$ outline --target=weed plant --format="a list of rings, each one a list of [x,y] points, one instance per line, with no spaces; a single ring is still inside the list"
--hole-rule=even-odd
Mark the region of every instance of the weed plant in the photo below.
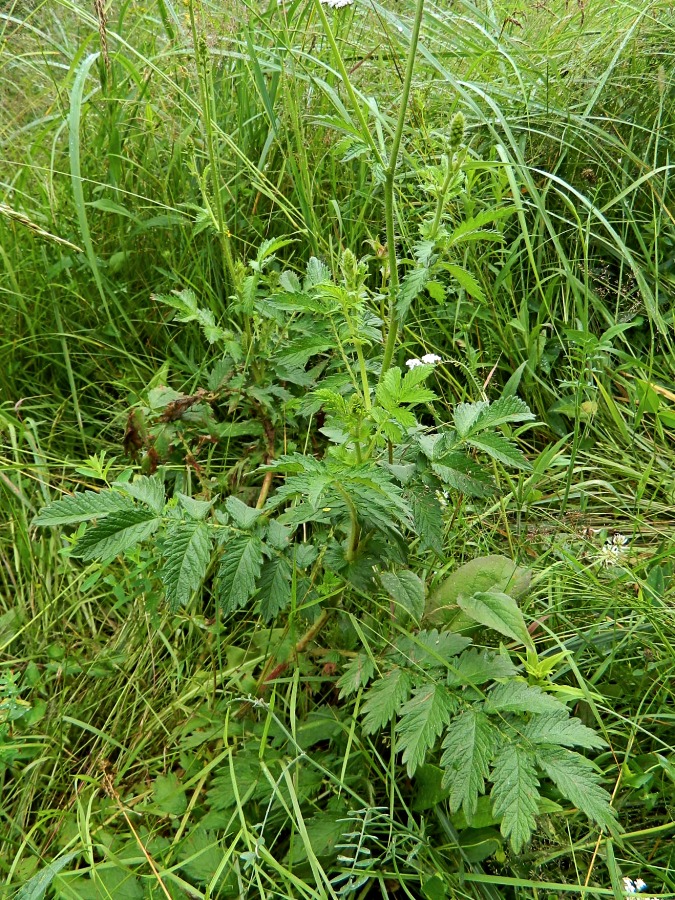
[[[1,896],[69,898],[622,897],[632,893],[674,897],[673,562],[673,211],[670,164],[675,104],[672,7],[663,0],[517,5],[510,0],[334,4],[299,0],[259,7],[240,2],[9,3],[0,7],[0,182],[1,400],[0,662]]]

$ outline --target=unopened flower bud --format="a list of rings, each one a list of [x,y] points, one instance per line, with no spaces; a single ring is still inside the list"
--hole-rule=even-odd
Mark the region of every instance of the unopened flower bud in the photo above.
[[[449,142],[452,149],[455,149],[461,145],[464,139],[465,123],[465,118],[462,112],[457,112],[453,117],[450,124]]]

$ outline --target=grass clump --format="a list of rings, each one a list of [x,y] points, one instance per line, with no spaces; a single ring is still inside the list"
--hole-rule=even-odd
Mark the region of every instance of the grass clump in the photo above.
[[[0,12],[0,76],[5,103],[0,121],[0,287],[3,310],[0,492],[0,735],[1,895],[27,898],[264,897],[622,897],[643,878],[653,895],[675,894],[672,867],[673,390],[670,151],[673,123],[672,21],[668,3],[484,4],[291,2],[260,7],[190,1],[88,7],[62,0],[55,4],[5,4]]]

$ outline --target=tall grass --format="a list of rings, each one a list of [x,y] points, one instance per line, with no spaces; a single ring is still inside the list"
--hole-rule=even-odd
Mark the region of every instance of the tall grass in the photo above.
[[[536,561],[537,578],[528,613],[570,658],[565,675],[578,692],[579,714],[604,726],[626,833],[616,844],[581,838],[578,822],[550,818],[523,858],[475,854],[442,809],[420,810],[373,743],[358,738],[353,721],[339,717],[310,734],[311,695],[332,696],[331,666],[281,679],[275,708],[264,706],[251,730],[236,715],[235,704],[251,690],[252,672],[282,635],[244,617],[234,633],[207,609],[170,614],[155,602],[160,585],[154,571],[74,569],[56,536],[37,535],[30,524],[37,509],[60,492],[90,479],[80,460],[104,450],[117,473],[126,466],[121,445],[129,406],[152,380],[188,390],[203,366],[205,348],[196,329],[177,330],[152,295],[190,286],[219,321],[246,328],[231,300],[238,267],[266,237],[288,236],[287,258],[298,267],[313,253],[334,266],[339,248],[370,254],[386,243],[383,181],[372,168],[394,137],[413,19],[412,3],[362,3],[326,14],[333,42],[314,3],[125,2],[108,7],[106,67],[94,7],[60,0],[53,4],[5,2],[0,10],[0,334],[0,496],[0,640],[2,673],[16,675],[32,710],[3,736],[0,868],[8,898],[48,861],[81,849],[79,881],[55,880],[60,896],[336,897],[305,819],[327,815],[346,816],[346,794],[377,867],[355,896],[464,897],[620,896],[620,873],[640,876],[675,896],[672,868],[673,480],[674,381],[672,144],[675,115],[672,9],[665,0],[534,4],[526,8],[504,0],[426,4],[400,151],[405,175],[393,182],[394,237],[402,257],[411,258],[424,197],[415,175],[444,152],[445,129],[456,109],[466,113],[473,168],[457,218],[489,206],[514,206],[498,245],[468,244],[461,261],[477,278],[485,299],[479,303],[459,288],[444,306],[423,294],[402,332],[408,347],[437,351],[449,360],[444,402],[481,398],[510,383],[538,415],[530,449],[549,448],[546,468],[512,478],[494,508],[460,507],[446,535],[448,566],[481,553],[506,552]],[[219,800],[217,774],[234,770],[233,746],[251,745],[269,767],[266,788],[230,798]],[[616,530],[630,537],[629,562],[616,572],[596,565],[602,541]],[[185,804],[168,813],[161,778],[178,777]],[[324,790],[305,804],[301,781],[315,776]],[[255,832],[246,811],[252,795],[265,829]],[[224,479],[241,463],[228,455],[221,464]],[[250,862],[263,856],[270,882]],[[276,852],[290,832],[293,849]],[[270,733],[287,756],[274,755]]]

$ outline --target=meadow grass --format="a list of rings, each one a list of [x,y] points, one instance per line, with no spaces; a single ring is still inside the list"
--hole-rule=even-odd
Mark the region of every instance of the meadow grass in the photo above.
[[[543,815],[533,842],[518,857],[475,828],[468,844],[442,802],[425,809],[382,742],[364,736],[336,702],[331,630],[312,660],[285,673],[253,722],[237,715],[269,653],[288,636],[247,614],[223,621],[214,606],[197,602],[175,614],[160,602],[162,583],[150,553],[103,568],[69,559],[60,533],[40,533],[30,524],[40,508],[66,491],[93,483],[90,455],[104,452],[114,474],[129,466],[121,445],[129,409],[152,383],[192,392],[206,368],[208,349],[196,325],[178,327],[154,296],[189,286],[219,322],[244,330],[231,299],[238,263],[271,236],[291,239],[279,255],[297,271],[314,254],[336,269],[340,249],[373,254],[386,243],[382,178],[372,160],[395,134],[413,12],[410,2],[364,3],[325,13],[335,39],[330,43],[316,3],[124,2],[107,7],[105,64],[96,9],[71,1],[8,3],[0,7],[0,295],[3,337],[0,343],[0,593],[1,703],[10,711],[14,680],[30,710],[4,725],[0,744],[2,896],[43,897],[32,876],[59,858],[46,897],[331,897],[349,894],[325,867],[336,819],[351,817],[362,856],[342,860],[356,897],[622,897],[621,877],[643,877],[658,896],[675,896],[673,853],[675,761],[673,715],[673,551],[675,366],[672,342],[675,232],[671,180],[675,97],[672,4],[554,0],[525,7],[507,0],[426,4],[394,189],[398,257],[411,260],[418,221],[429,205],[417,177],[445,151],[448,122],[457,109],[465,114],[472,167],[454,215],[510,206],[501,244],[466,243],[459,261],[474,275],[485,299],[476,302],[460,287],[443,305],[421,293],[405,323],[398,359],[433,350],[449,361],[438,378],[441,418],[458,402],[496,395],[509,382],[538,417],[520,443],[536,464],[532,473],[499,474],[501,493],[497,503],[460,502],[446,524],[445,556],[430,581],[477,555],[506,552],[536,570],[524,613],[550,645],[569,653],[557,678],[575,697],[575,713],[602,732],[610,747],[598,761],[626,832],[613,840],[590,829],[576,812]],[[211,455],[207,470],[225,486],[259,484],[235,440]],[[601,566],[602,544],[616,532],[629,538],[622,566]],[[261,782],[252,783],[235,750],[267,763]],[[374,610],[365,600],[354,621],[367,623]]]

